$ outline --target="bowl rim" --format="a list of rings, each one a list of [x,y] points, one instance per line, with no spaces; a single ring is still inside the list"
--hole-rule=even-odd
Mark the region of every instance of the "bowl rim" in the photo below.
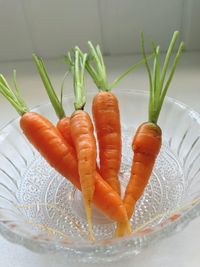
[[[192,117],[195,119],[198,117],[200,117],[200,112],[196,111],[196,110],[183,102],[172,97],[166,96],[165,98],[164,105],[166,101],[167,101],[178,105],[186,110],[190,111],[192,113]],[[139,95],[143,95],[147,96],[149,95],[149,91],[145,90],[133,89],[127,88],[122,90],[126,92],[127,93],[131,93]],[[33,111],[43,106],[46,106],[51,105],[50,101],[46,100],[30,108],[30,111]],[[9,125],[20,118],[19,114],[18,116],[13,117],[9,122],[7,122],[1,125],[0,130],[0,132]],[[67,99],[67,97],[73,97],[73,94],[71,93],[63,95],[63,99]],[[121,89],[117,89],[114,91],[117,91],[117,94],[121,94],[122,93]],[[86,94],[89,95],[95,95],[95,91],[94,93],[90,91]],[[118,91],[119,90],[121,91]],[[115,92],[114,93],[115,95]]]
[[[164,106],[166,101],[176,104],[186,110],[192,113],[189,115],[194,119],[199,119],[200,115],[200,112],[199,112],[193,108],[183,102],[172,97],[166,96],[163,104]],[[143,95],[148,97],[149,95],[149,91],[147,90],[132,89],[128,88],[122,90],[118,88],[117,88],[114,90],[114,94],[122,94],[123,92],[138,95]],[[48,101],[41,102],[43,103],[37,105],[30,109],[31,110],[37,109],[38,108],[42,106],[48,105],[51,103]],[[74,97],[72,92],[63,96],[63,99],[67,99],[67,97]],[[87,95],[95,95],[95,92],[88,91]],[[161,112],[162,114],[162,111]]]
[[[44,252],[65,252],[72,249],[89,253],[98,253],[98,249],[103,246],[105,249],[116,248],[120,246],[131,244],[133,249],[134,242],[135,243],[143,241],[145,245],[161,239],[167,234],[171,234],[175,233],[177,229],[181,230],[193,219],[200,215],[200,202],[193,206],[186,212],[180,216],[177,220],[173,221],[154,231],[146,234],[142,236],[133,235],[110,240],[107,244],[102,241],[84,243],[74,244],[74,242],[64,244],[56,241],[54,239],[50,240],[41,240],[37,239],[35,240],[26,236],[15,231],[6,224],[0,220],[0,232],[2,236],[13,243],[17,243],[32,250]],[[166,96],[166,101],[179,106],[189,112],[192,119],[197,120],[200,125],[200,114],[192,108],[180,101],[174,98]],[[128,88],[121,91],[116,90],[116,94],[129,93],[133,94],[138,95],[148,96],[149,92],[142,90],[128,89]],[[8,122],[4,124],[0,127],[0,135],[3,130],[11,124],[17,122],[19,115]],[[31,108],[30,111],[34,111],[41,107],[50,106],[50,101],[45,101]],[[124,256],[136,253],[130,249],[120,255],[116,258],[119,259]],[[65,98],[74,96],[72,94],[68,94],[63,97]],[[88,92],[88,95],[93,95],[96,93]],[[111,258],[103,261],[112,261]]]

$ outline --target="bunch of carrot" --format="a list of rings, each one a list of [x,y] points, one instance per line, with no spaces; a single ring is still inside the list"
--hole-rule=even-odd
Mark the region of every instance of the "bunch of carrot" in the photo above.
[[[143,193],[153,169],[154,164],[162,143],[162,132],[157,123],[164,99],[170,84],[183,48],[183,43],[181,43],[171,68],[168,79],[165,81],[167,71],[172,53],[179,33],[175,32],[170,43],[161,72],[159,53],[159,47],[155,47],[153,55],[154,61],[152,74],[148,60],[153,56],[147,57],[144,48],[144,40],[142,35],[141,42],[143,60],[132,66],[110,85],[108,83],[106,69],[101,51],[99,46],[95,47],[89,41],[89,55],[83,53],[77,46],[65,58],[73,77],[74,97],[74,112],[66,117],[61,98],[60,100],[56,94],[43,62],[41,58],[33,54],[33,58],[50,100],[59,120],[56,126],[41,115],[30,111],[21,96],[16,81],[16,73],[14,70],[14,91],[1,73],[0,78],[0,92],[13,106],[21,116],[20,123],[21,129],[32,145],[36,148],[52,167],[69,180],[82,192],[87,218],[90,237],[94,241],[91,208],[92,202],[109,217],[117,222],[116,236],[121,236],[132,233],[129,221],[133,214],[136,203]],[[122,147],[121,136],[120,113],[118,100],[111,90],[119,81],[138,66],[144,63],[146,65],[150,86],[149,115],[149,120],[139,126],[133,139],[132,147],[134,153],[130,178],[122,200],[121,196],[120,182],[118,176],[121,163],[121,151]],[[98,141],[100,162],[98,167],[96,162],[97,150],[93,124],[89,114],[83,109],[86,104],[85,68],[92,78],[99,91],[94,97],[92,105],[92,112]]]

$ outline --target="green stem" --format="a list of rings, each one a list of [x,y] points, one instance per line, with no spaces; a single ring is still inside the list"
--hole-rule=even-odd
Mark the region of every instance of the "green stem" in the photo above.
[[[29,112],[29,110],[25,102],[21,96],[17,85],[16,78],[16,71],[14,70],[13,74],[13,78],[16,91],[15,89],[15,91],[11,89],[8,83],[2,74],[0,74],[0,92],[10,103],[21,116],[27,112]]]
[[[165,78],[169,64],[171,56],[172,53],[177,39],[179,34],[179,32],[177,31],[175,31],[172,37],[172,40],[171,41],[168,49],[167,52],[165,59],[163,68],[161,76],[160,87],[161,88],[163,88],[163,86]]]
[[[63,108],[63,97],[64,87],[65,81],[69,73],[69,71],[66,71],[65,76],[64,74],[63,80],[61,84],[60,100],[60,103]],[[63,118],[65,115],[64,113],[64,115]]]
[[[153,93],[153,89],[152,78],[150,68],[147,60],[144,44],[144,36],[142,32],[141,37],[141,43],[142,53],[145,61],[145,65],[147,70],[149,81],[150,89],[149,106],[149,120],[152,120],[153,108],[154,97]]]
[[[149,122],[157,123],[160,112],[167,92],[172,79],[180,57],[182,53],[184,45],[183,42],[180,45],[178,51],[176,55],[170,71],[169,76],[164,86],[164,82],[166,77],[167,70],[169,66],[169,64],[175,45],[179,32],[176,31],[173,35],[166,55],[163,68],[162,73],[160,73],[159,52],[159,47],[154,48],[154,55],[153,76],[153,81],[152,81],[150,68],[146,60],[146,67],[149,78],[150,88],[149,112]],[[146,55],[145,55],[143,38],[142,36],[142,41],[141,43],[144,59],[146,59]]]
[[[114,80],[114,81],[109,87],[110,90],[114,88],[121,80],[134,70],[138,67],[144,64],[145,63],[145,59],[143,59],[137,62],[128,69],[118,77]],[[148,59],[146,60],[150,60],[153,56],[153,53],[152,55],[150,55],[146,57]]]
[[[96,70],[95,69],[96,75],[93,79],[99,90],[106,91],[110,91],[107,79],[106,73],[106,69],[101,51],[99,45],[95,46],[97,47],[95,49],[93,45],[89,40],[88,44],[90,52],[91,58],[93,58],[93,60],[95,64]],[[90,64],[91,67],[91,64],[89,60],[88,59],[86,66]],[[88,69],[87,66],[86,69]],[[90,72],[89,74],[91,74]]]
[[[63,119],[61,118],[65,117],[65,113],[63,108],[62,101],[59,100],[56,94],[49,77],[47,72],[43,61],[42,58],[37,57],[34,53],[33,55],[33,59],[36,65],[40,76],[46,91],[48,95],[52,105],[59,119]]]
[[[110,91],[125,77],[134,70],[141,65],[145,63],[145,59],[141,60],[132,66],[118,77],[114,81],[111,85],[109,85],[107,80],[106,69],[102,54],[99,45],[96,46],[96,49],[93,45],[89,40],[88,44],[90,53],[87,59],[85,67],[87,71],[96,85],[99,90],[102,91]],[[83,59],[83,53],[80,49],[79,47],[75,47],[79,52],[80,55]],[[71,64],[69,58],[66,56],[66,61],[70,66]],[[148,61],[151,57],[152,58],[153,54],[147,57]]]
[[[91,64],[88,63],[89,59],[89,57],[88,55],[86,62],[85,67],[88,72],[92,78],[95,83],[95,80],[98,75],[94,68],[93,68]],[[83,58],[84,54],[80,49],[80,48],[76,46],[75,49],[77,49],[79,51],[79,55]]]
[[[155,90],[154,99],[155,103],[154,101],[154,106],[157,106],[158,105],[159,97],[160,99],[160,94],[161,92],[159,91],[160,77],[160,68],[159,55],[159,51],[160,49],[158,45],[154,50],[155,51],[154,70],[153,69],[154,76],[154,86]]]
[[[3,75],[1,73],[0,75],[0,79],[1,85],[5,86],[4,87],[4,90],[5,90],[7,95],[12,99],[16,101],[17,101],[16,97],[13,91],[11,90],[6,89],[11,87],[9,85],[8,83],[5,79]],[[4,91],[2,91],[2,95],[4,92]],[[0,90],[2,90],[1,88]]]
[[[16,70],[13,70],[13,80],[15,89],[14,93],[16,97],[17,100],[18,98],[18,100],[21,105],[22,106],[26,106],[26,105],[25,101],[21,98],[20,94],[20,90],[18,85],[17,82],[16,74]],[[8,84],[7,85],[9,88]]]
[[[165,97],[168,90],[170,84],[173,77],[179,60],[182,53],[182,51],[184,47],[184,43],[182,41],[179,47],[178,51],[174,60],[174,62],[171,69],[168,79],[163,90],[161,95],[160,100],[158,107],[157,117],[158,119],[159,114],[163,104],[164,100]]]
[[[83,54],[82,56],[77,48],[75,48],[73,52],[73,59],[68,53],[67,60],[69,65],[70,63],[72,73],[73,75],[74,93],[75,99],[74,104],[75,110],[83,110],[86,103],[86,93],[85,82],[84,73],[86,65],[87,55],[88,54]]]

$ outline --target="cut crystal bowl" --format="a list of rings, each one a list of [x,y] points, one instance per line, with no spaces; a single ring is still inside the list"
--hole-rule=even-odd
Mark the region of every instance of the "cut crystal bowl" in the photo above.
[[[200,115],[185,105],[171,98],[166,98],[158,123],[163,130],[163,144],[152,173],[151,177],[143,195],[137,204],[134,215],[131,219],[133,232],[130,236],[121,238],[112,238],[116,224],[92,206],[92,217],[96,241],[90,242],[88,235],[88,228],[81,193],[72,184],[53,169],[47,163],[32,146],[23,134],[19,126],[19,117],[3,127],[0,131],[0,232],[4,237],[12,242],[20,244],[34,251],[42,253],[59,253],[65,255],[67,260],[87,262],[108,262],[135,255],[143,251],[145,247],[182,229],[192,220],[200,214]],[[123,192],[129,178],[133,153],[131,148],[131,144],[134,133],[139,124],[147,120],[148,108],[148,93],[131,90],[116,91],[120,105],[123,147],[121,169],[119,175]],[[57,120],[53,109],[49,103],[33,108],[33,110],[44,115],[55,124]],[[66,107],[66,114],[71,114],[73,110],[73,95],[67,95],[64,100],[64,107]],[[86,110],[90,113],[93,94],[88,94]]]

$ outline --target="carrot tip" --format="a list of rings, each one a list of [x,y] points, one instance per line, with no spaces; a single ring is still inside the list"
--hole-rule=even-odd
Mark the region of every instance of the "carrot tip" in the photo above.
[[[93,230],[91,215],[91,207],[89,203],[87,202],[86,201],[85,206],[87,219],[89,231],[89,235],[91,240],[94,241],[95,239],[94,233]]]
[[[132,232],[132,228],[129,221],[125,222],[119,223],[118,222],[116,230],[114,234],[114,237],[121,237],[126,235],[130,235]]]

